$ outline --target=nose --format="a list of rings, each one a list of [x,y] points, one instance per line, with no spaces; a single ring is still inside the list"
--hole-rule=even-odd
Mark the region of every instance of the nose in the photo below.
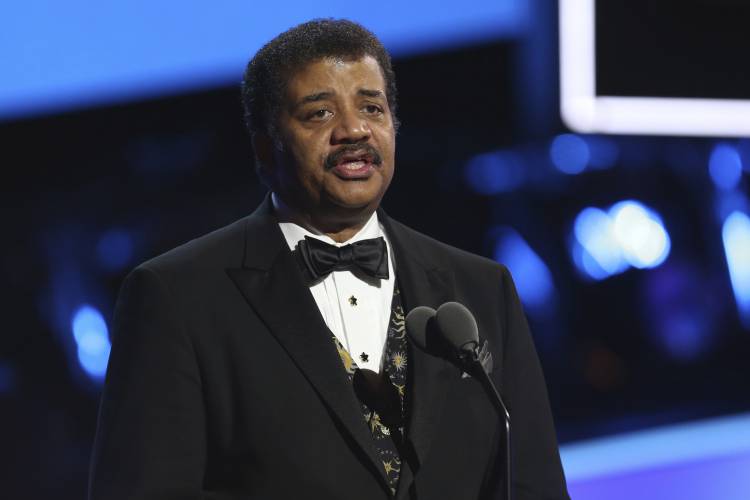
[[[359,110],[353,109],[343,109],[339,111],[337,122],[332,132],[331,141],[332,144],[349,144],[363,142],[367,141],[370,137],[371,131],[366,119],[359,112]]]

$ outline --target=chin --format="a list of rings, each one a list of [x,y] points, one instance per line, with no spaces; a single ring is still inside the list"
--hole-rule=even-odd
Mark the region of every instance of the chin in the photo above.
[[[382,186],[374,186],[365,184],[357,187],[357,185],[347,186],[347,189],[337,190],[330,193],[329,199],[341,207],[354,208],[364,208],[370,206],[377,205],[382,197],[384,193]]]
[[[350,194],[342,196],[332,196],[328,199],[336,206],[345,210],[359,210],[377,207],[382,197],[380,193],[375,194],[369,193],[359,193],[357,194]]]

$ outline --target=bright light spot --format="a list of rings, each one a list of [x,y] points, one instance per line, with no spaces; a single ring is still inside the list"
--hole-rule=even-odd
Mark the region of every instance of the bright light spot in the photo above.
[[[718,144],[712,151],[709,161],[709,173],[716,186],[722,189],[729,190],[735,188],[739,183],[743,169],[741,157],[737,149],[730,145],[726,144]]]
[[[111,229],[101,235],[100,239],[97,246],[97,253],[100,264],[107,270],[116,271],[121,269],[128,265],[131,260],[133,253],[133,241],[131,235],[127,231],[119,229]]]
[[[497,151],[478,155],[469,160],[464,171],[466,182],[475,192],[486,195],[490,195],[513,190],[522,184],[524,171],[521,158],[515,153]]]
[[[625,270],[628,266],[624,259],[614,234],[612,220],[607,213],[597,208],[590,207],[583,210],[576,219],[574,225],[574,233],[576,242],[581,246],[582,250],[580,257],[580,266],[585,273],[595,279],[602,279]]]
[[[628,263],[637,268],[653,268],[662,263],[667,257],[670,251],[671,243],[668,235],[662,224],[661,220],[655,213],[636,201],[624,201],[614,205],[609,212],[613,222],[614,235]]]
[[[551,273],[545,263],[518,233],[510,228],[501,228],[495,247],[494,256],[495,260],[507,266],[512,275],[520,297],[525,306],[531,310],[543,313],[545,308],[551,306],[554,298],[555,291]]]
[[[77,353],[78,359],[81,366],[89,375],[98,380],[100,380],[105,376],[110,352],[110,345],[106,343],[106,349],[98,354],[94,354],[79,346]]]
[[[740,212],[733,212],[726,220],[723,225],[722,232],[723,243],[731,281],[741,320],[746,327],[750,328],[750,217]]]
[[[571,250],[574,262],[577,268],[590,278],[598,281],[609,277],[611,274],[603,269],[594,259],[578,242],[574,240]]]
[[[631,266],[638,268],[652,268],[661,264],[668,256],[672,244],[660,218],[656,213],[636,201],[623,201],[610,208],[608,212],[594,207],[586,208],[575,218],[571,254],[576,267],[588,277],[598,280],[623,272]]]
[[[111,346],[109,341],[107,325],[101,313],[90,305],[83,305],[75,312],[71,324],[74,337],[78,347],[78,359],[82,367],[92,378],[101,379],[105,374]]]
[[[554,138],[550,147],[550,158],[557,169],[566,174],[578,174],[584,171],[588,164],[591,157],[591,153],[588,144],[580,137],[574,134],[562,134]]]

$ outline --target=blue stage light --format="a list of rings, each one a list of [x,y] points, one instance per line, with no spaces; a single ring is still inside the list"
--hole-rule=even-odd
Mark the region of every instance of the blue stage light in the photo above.
[[[584,171],[588,165],[591,158],[591,152],[589,146],[586,141],[577,135],[573,134],[562,134],[554,138],[550,146],[549,156],[552,162],[558,170],[566,174],[578,174]]]
[[[722,232],[723,243],[731,282],[740,317],[745,327],[750,328],[750,218],[745,214],[738,211],[729,215],[723,225]]]
[[[552,306],[555,298],[555,289],[551,273],[548,267],[539,256],[515,230],[505,227],[496,230],[498,235],[495,245],[494,254],[495,260],[507,266],[512,275],[519,295],[523,303],[531,313],[538,313],[542,314]]]
[[[96,380],[100,380],[104,377],[111,347],[106,323],[101,313],[91,305],[81,305],[74,314],[71,323],[72,332],[77,345],[78,360],[81,366],[90,377]]]
[[[133,240],[131,236],[127,231],[120,229],[110,229],[101,235],[96,249],[99,262],[104,269],[111,271],[119,271],[129,264],[133,255]]]
[[[573,228],[573,236],[570,249],[574,264],[586,277],[601,280],[624,271],[631,266],[642,269],[655,267],[663,263],[669,254],[671,246],[670,238],[658,214],[636,201],[628,200],[614,204],[607,212],[595,207],[586,208],[576,217]]]
[[[721,189],[728,190],[734,189],[738,184],[741,178],[743,168],[741,156],[736,148],[728,144],[721,143],[714,148],[710,156],[709,163],[709,173],[715,185]]]
[[[590,253],[583,248],[577,240],[573,239],[572,240],[570,251],[576,268],[584,275],[589,278],[599,281],[610,277],[612,274],[603,269],[591,255]]]
[[[512,190],[520,186],[524,180],[524,170],[522,160],[518,154],[510,152],[496,151],[473,156],[467,164],[464,171],[466,183],[476,192],[485,195],[491,195]]]
[[[628,267],[614,234],[613,224],[610,216],[601,209],[590,207],[583,210],[576,218],[574,225],[574,244],[580,245],[580,250],[574,250],[574,260],[581,271],[590,277],[599,280],[624,271]]]
[[[628,200],[616,204],[608,211],[613,223],[613,232],[624,257],[630,265],[640,269],[657,267],[668,257],[671,246],[670,239],[659,216],[654,212],[636,201]]]

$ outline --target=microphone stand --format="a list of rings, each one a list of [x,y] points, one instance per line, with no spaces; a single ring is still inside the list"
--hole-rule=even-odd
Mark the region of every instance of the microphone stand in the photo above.
[[[503,500],[512,500],[512,478],[511,455],[511,426],[510,415],[506,406],[492,379],[484,368],[479,358],[479,350],[475,343],[474,347],[464,346],[459,353],[459,357],[463,362],[469,374],[478,379],[498,414],[503,419],[505,426],[504,439],[505,486]]]

